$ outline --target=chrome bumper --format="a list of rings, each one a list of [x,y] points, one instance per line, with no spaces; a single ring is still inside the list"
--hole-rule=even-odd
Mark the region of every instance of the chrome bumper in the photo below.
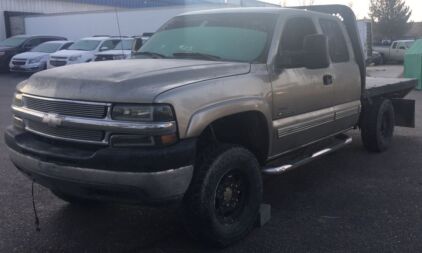
[[[37,182],[51,189],[58,189],[71,194],[78,195],[74,188],[86,188],[95,189],[104,188],[110,192],[114,190],[123,190],[130,195],[130,193],[139,193],[140,201],[152,202],[179,199],[184,195],[191,181],[193,173],[193,166],[191,165],[159,172],[126,172],[108,171],[62,165],[41,161],[30,156],[15,151],[9,148],[9,152],[11,160],[19,169]],[[71,187],[63,188],[67,185],[71,185]],[[84,195],[84,197],[91,197]]]

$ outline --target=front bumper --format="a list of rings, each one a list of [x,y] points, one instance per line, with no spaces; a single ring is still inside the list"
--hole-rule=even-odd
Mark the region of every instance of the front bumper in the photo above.
[[[42,63],[35,63],[37,64],[33,64],[19,65],[9,64],[10,71],[15,72],[30,73],[34,73],[40,71],[44,69],[44,64]]]
[[[10,152],[10,158],[17,168],[36,182],[54,191],[58,191],[85,198],[127,203],[146,204],[154,204],[172,201],[180,200],[183,196],[190,184],[193,173],[193,163],[196,140],[184,141],[166,148],[146,149],[132,149],[104,147],[94,149],[82,146],[76,148],[71,145],[55,143],[50,143],[44,139],[29,133],[20,131],[13,128],[7,128],[5,135],[5,140]]]

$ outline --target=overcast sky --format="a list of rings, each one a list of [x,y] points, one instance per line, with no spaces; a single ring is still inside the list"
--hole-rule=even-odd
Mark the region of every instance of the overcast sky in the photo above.
[[[370,0],[314,0],[314,4],[339,4],[352,5],[354,11],[359,19],[361,19],[368,16],[369,4]],[[422,21],[422,0],[405,0],[406,4],[409,5],[412,11],[412,15],[411,20],[414,21]],[[305,2],[309,2],[309,0],[262,0],[264,1],[278,4],[282,3],[286,3],[288,5],[301,5]]]

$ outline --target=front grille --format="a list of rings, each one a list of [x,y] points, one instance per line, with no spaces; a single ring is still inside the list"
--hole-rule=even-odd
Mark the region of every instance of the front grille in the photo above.
[[[60,60],[67,60],[67,57],[63,56],[65,57],[57,56],[52,56],[51,59]]]
[[[80,141],[99,142],[103,142],[105,134],[104,131],[97,130],[79,129],[64,127],[51,127],[46,124],[30,120],[26,120],[26,130],[43,135],[70,140]]]
[[[13,65],[20,66],[27,64],[26,63],[26,61],[22,61],[14,60],[12,61]]]
[[[114,59],[113,55],[100,55],[102,56],[97,56],[95,60],[96,61],[101,61],[114,60]]]
[[[81,102],[61,100],[57,100],[41,98],[30,96],[23,95],[23,100],[24,106],[30,109],[47,113],[55,113],[60,115],[80,117],[95,118],[105,118],[107,111],[107,105],[101,104]]]
[[[50,60],[50,64],[54,66],[58,67],[66,65],[67,62],[65,61],[54,60]]]

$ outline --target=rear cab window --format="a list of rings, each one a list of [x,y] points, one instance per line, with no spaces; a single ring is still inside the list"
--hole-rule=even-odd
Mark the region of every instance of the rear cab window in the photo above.
[[[398,42],[394,42],[392,45],[392,48],[395,49],[397,48]]]
[[[342,29],[338,21],[327,19],[320,19],[319,21],[323,34],[328,37],[329,48],[329,52],[331,60],[334,63],[348,62],[350,58],[347,43]]]

